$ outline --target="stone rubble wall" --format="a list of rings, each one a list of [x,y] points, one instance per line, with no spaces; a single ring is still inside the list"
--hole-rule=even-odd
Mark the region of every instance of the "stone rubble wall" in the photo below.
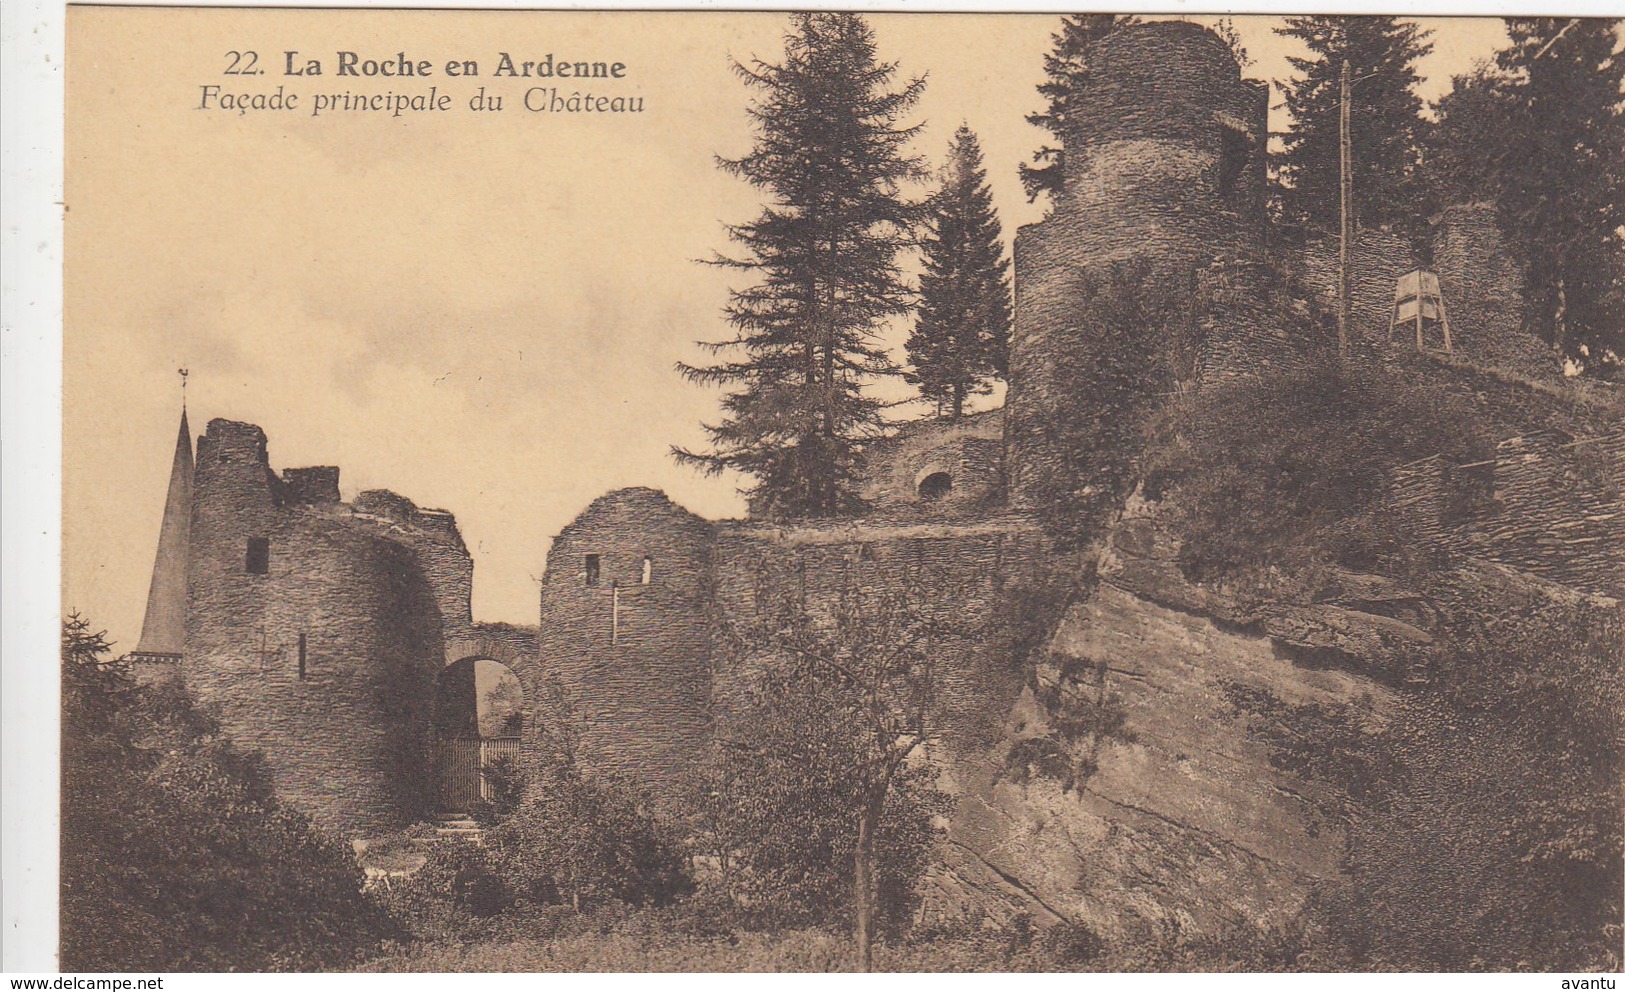
[[[1001,473],[1003,410],[994,410],[965,416],[958,423],[938,417],[907,424],[894,435],[872,444],[864,454],[863,480],[858,495],[870,505],[868,516],[907,519],[944,519],[983,514],[1002,499],[1003,487]],[[928,473],[948,472],[954,485],[948,496],[935,502],[920,499],[918,485]]]
[[[296,503],[269,467],[265,435],[256,426],[215,419],[199,442],[194,494],[186,655],[181,676],[205,704],[218,706],[225,731],[241,746],[262,750],[280,798],[309,813],[318,825],[347,834],[381,832],[405,825],[432,812],[429,740],[435,682],[444,654],[440,599],[412,542],[393,539],[337,502]],[[251,537],[269,540],[267,574],[247,571],[247,546]],[[305,674],[299,678],[299,637],[305,640]]]
[[[1411,245],[1402,235],[1389,231],[1367,228],[1357,231],[1350,247],[1350,311],[1349,334],[1351,344],[1386,342],[1398,277],[1418,267]],[[1319,310],[1333,323],[1338,311],[1337,275],[1339,256],[1339,239],[1334,235],[1309,241],[1301,251],[1303,276]],[[1395,329],[1395,345],[1414,347],[1414,325]],[[1442,349],[1442,336],[1437,328],[1429,326],[1426,339],[1429,348]]]
[[[1618,598],[1625,597],[1625,502],[1620,495],[1625,482],[1625,432],[1572,440],[1554,431],[1508,438],[1499,443],[1489,464],[1458,468],[1436,455],[1400,468],[1391,477],[1389,507],[1421,538],[1463,555],[1517,569],[1572,588]]]
[[[1438,274],[1456,349],[1479,363],[1511,369],[1532,376],[1551,376],[1559,371],[1555,353],[1537,337],[1522,330],[1521,271],[1511,255],[1497,224],[1495,209],[1491,203],[1455,205],[1444,210],[1433,232],[1434,266]]]
[[[682,799],[685,773],[704,752],[709,736],[712,560],[712,525],[677,505],[655,489],[635,488],[615,491],[597,499],[553,540],[542,585],[538,638],[542,667],[558,677],[581,735],[582,760],[589,768],[616,773],[637,782],[667,805]],[[586,556],[599,555],[598,584],[587,585]],[[643,558],[651,559],[651,583],[642,584]],[[618,589],[619,621],[615,619]]]

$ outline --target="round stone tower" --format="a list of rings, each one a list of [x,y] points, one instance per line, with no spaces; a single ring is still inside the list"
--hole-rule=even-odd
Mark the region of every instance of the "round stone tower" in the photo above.
[[[1088,68],[1081,97],[1061,128],[1063,183],[1045,220],[1020,229],[1015,246],[1016,295],[1006,427],[1006,458],[1010,496],[1014,506],[1032,506],[1034,480],[1062,455],[1053,448],[1055,420],[1078,387],[1063,370],[1095,345],[1079,325],[1085,280],[1115,264],[1145,264],[1152,280],[1179,280],[1181,288],[1252,253],[1265,225],[1264,206],[1268,95],[1267,83],[1244,79],[1229,46],[1210,30],[1189,22],[1148,22],[1119,29],[1095,41],[1083,56]]]
[[[670,803],[682,796],[682,771],[705,752],[711,695],[709,604],[712,598],[714,534],[711,525],[656,490],[638,487],[618,490],[599,497],[556,536],[549,551],[540,602],[540,652],[543,665],[558,676],[580,733],[581,758],[590,769],[615,771],[644,786],[659,802]]]

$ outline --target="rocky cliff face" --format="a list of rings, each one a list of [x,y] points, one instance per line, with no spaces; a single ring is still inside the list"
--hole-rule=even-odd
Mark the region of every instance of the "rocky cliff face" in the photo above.
[[[1269,745],[1260,740],[1259,716],[1237,706],[1236,699],[1271,697],[1288,706],[1336,708],[1377,729],[1394,703],[1394,687],[1408,672],[1386,659],[1427,655],[1424,608],[1381,580],[1351,581],[1345,602],[1249,611],[1184,581],[1149,519],[1120,524],[1104,557],[1100,583],[1088,599],[1071,608],[1054,634],[1034,680],[1008,710],[1008,751],[995,759],[950,761],[949,787],[959,795],[949,837],[949,864],[926,911],[946,914],[970,901],[998,916],[1024,912],[1045,923],[1065,918],[1110,936],[1143,923],[1178,933],[1218,934],[1230,927],[1270,927],[1297,914],[1315,882],[1335,874],[1344,847],[1338,796],[1300,773],[1272,765]]]

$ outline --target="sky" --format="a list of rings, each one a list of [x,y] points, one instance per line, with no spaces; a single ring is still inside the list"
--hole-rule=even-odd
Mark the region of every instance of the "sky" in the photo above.
[[[264,427],[273,468],[338,464],[343,496],[382,487],[455,513],[475,562],[475,617],[533,624],[548,541],[595,497],[618,486],[651,485],[708,518],[742,514],[737,479],[704,477],[671,461],[669,446],[701,447],[720,394],[685,382],[672,366],[706,358],[694,342],[727,336],[720,314],[737,276],[696,262],[728,247],[723,224],[748,220],[761,206],[755,190],[714,165],[751,147],[747,89],[731,70],[731,59],[778,59],[786,16],[754,13],[289,10],[72,7],[68,23],[65,247],[63,609],[86,613],[128,651],[139,635],[180,408],[179,367],[190,369],[187,401],[194,434],[218,416]],[[1027,123],[1057,15],[871,14],[882,56],[928,81],[913,120],[926,123],[915,150],[938,163],[961,120],[979,134],[1006,237],[1042,215],[1022,194],[1015,169],[1046,137]],[[1424,19],[1436,49],[1420,66],[1429,100],[1506,40],[1498,19]],[[419,92],[454,95],[454,110],[435,114],[304,113],[316,94]],[[543,84],[644,99],[642,115],[529,113],[519,105],[528,87]],[[525,59],[622,61],[624,78],[586,83],[492,78],[499,52]],[[1273,35],[1277,17],[1236,18],[1255,78],[1284,79],[1297,43]],[[421,79],[337,78],[336,52],[430,60],[436,75]],[[206,84],[238,92],[299,93],[300,111],[237,114],[197,107]],[[325,62],[322,78],[282,75],[288,50]],[[225,76],[233,52],[256,51],[264,77]],[[479,85],[507,100],[501,113],[465,109]],[[464,58],[480,63],[481,78],[446,78],[441,66]]]

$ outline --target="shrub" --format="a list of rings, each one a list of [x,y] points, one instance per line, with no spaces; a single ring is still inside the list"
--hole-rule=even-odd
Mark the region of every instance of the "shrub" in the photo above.
[[[1391,469],[1436,453],[1465,463],[1487,456],[1492,442],[1470,402],[1440,387],[1412,384],[1377,370],[1327,365],[1296,373],[1213,386],[1170,406],[1151,427],[1145,462],[1148,493],[1165,496],[1169,518],[1182,539],[1181,564],[1191,579],[1242,581],[1267,596],[1306,586],[1300,577],[1322,562],[1366,570],[1384,562],[1404,570],[1412,553],[1390,517],[1377,513]],[[1288,572],[1269,587],[1271,569]]]
[[[347,846],[311,828],[305,816],[277,804],[258,756],[235,748],[177,682],[138,687],[123,663],[109,659],[107,642],[76,614],[64,621],[62,643],[62,730],[61,960],[64,968],[83,971],[282,970],[342,967],[399,930],[362,892],[362,872]]]
[[[518,899],[536,903],[563,902],[580,910],[615,900],[635,906],[662,906],[694,890],[681,846],[671,829],[656,817],[650,799],[629,785],[610,777],[586,777],[570,764],[547,769],[513,814],[485,835],[492,862]]]
[[[507,818],[516,811],[526,792],[529,778],[521,762],[509,755],[500,755],[485,766],[483,773],[489,797],[483,796],[471,805],[469,816],[482,826],[493,826]]]

